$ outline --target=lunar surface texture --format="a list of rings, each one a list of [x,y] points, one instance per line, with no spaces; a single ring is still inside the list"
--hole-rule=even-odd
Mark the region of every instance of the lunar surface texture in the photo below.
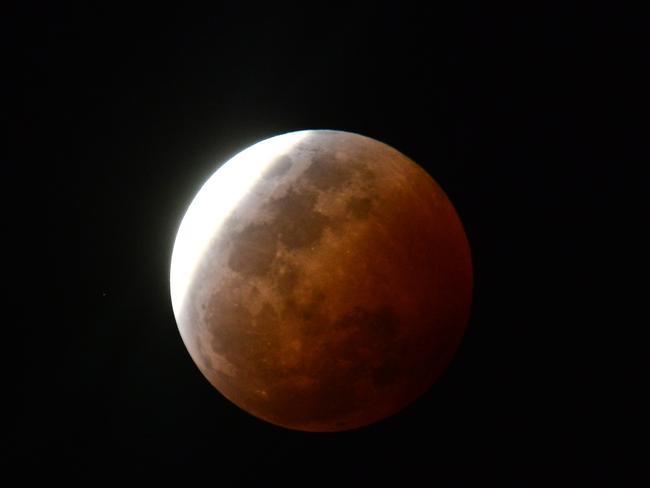
[[[172,255],[170,283],[173,309],[182,339],[199,370],[225,397],[257,418],[291,429],[318,432],[354,429],[391,416],[416,399],[440,377],[458,348],[468,320],[472,293],[472,268],[469,245],[460,219],[445,193],[421,167],[388,145],[354,133],[326,130],[311,130],[288,133],[259,142],[231,158],[212,175],[194,198],[179,227]]]

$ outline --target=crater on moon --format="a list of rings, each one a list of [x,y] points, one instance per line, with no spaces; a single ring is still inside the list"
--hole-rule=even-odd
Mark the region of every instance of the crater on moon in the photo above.
[[[227,398],[255,416],[281,426],[308,431],[335,431],[360,427],[392,415],[417,398],[442,374],[460,343],[469,314],[472,280],[469,246],[461,222],[444,192],[425,171],[393,148],[361,135],[337,131],[305,131],[271,138],[235,157],[210,179],[223,179],[203,187],[202,192],[235,184],[238,167],[252,174],[229,212],[218,212],[218,199],[199,193],[179,229],[172,259],[172,301],[180,333],[192,357],[204,376]],[[206,224],[200,239],[187,222],[202,222]]]

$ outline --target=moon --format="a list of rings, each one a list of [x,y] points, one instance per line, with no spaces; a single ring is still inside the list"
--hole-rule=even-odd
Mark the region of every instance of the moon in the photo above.
[[[433,385],[448,366],[459,346],[469,318],[472,290],[472,267],[470,249],[462,223],[444,191],[421,167],[392,147],[359,134],[329,130],[304,130],[276,136],[251,146],[222,165],[202,187],[190,205],[178,229],[171,260],[170,283],[173,310],[182,339],[199,370],[220,393],[243,410],[273,424],[300,431],[331,432],[353,429],[375,423],[400,411]]]

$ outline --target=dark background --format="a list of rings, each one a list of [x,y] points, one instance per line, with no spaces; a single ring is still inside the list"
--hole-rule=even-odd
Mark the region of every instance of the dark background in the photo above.
[[[634,185],[629,169],[638,152],[642,132],[632,121],[638,102],[641,17],[636,13],[567,1],[540,5],[455,2],[425,10],[399,2],[362,6],[305,1],[300,8],[230,2],[202,9],[161,7],[117,9],[111,3],[82,7],[62,2],[22,2],[8,23],[21,58],[19,131],[25,174],[15,185],[33,188],[35,197],[13,207],[12,214],[27,215],[39,234],[31,258],[37,263],[25,286],[32,300],[20,325],[18,355],[19,401],[9,445],[23,480],[62,480],[83,486],[178,483],[184,486],[273,485],[280,482],[311,484],[383,483],[393,486],[589,485],[611,479],[620,484],[628,472],[618,463],[626,446],[624,421],[631,413],[623,395],[632,380],[620,367],[629,357],[632,294],[628,286],[633,269],[631,229],[636,225],[625,205]],[[422,165],[447,192],[464,222],[473,250],[475,281],[473,312],[462,348],[444,377],[419,401],[389,420],[357,431],[323,435],[288,431],[258,421],[225,400],[198,372],[180,339],[171,309],[168,286],[169,261],[176,229],[195,192],[222,162],[254,142],[280,133],[307,128],[332,128],[362,133],[390,144]]]

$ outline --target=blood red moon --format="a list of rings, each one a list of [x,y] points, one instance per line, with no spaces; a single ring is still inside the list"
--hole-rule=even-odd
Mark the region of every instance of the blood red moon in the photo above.
[[[305,431],[342,431],[374,423],[399,411],[426,391],[445,370],[460,344],[469,316],[472,288],[472,269],[469,245],[461,221],[446,194],[422,168],[390,146],[361,135],[341,131],[317,130],[287,133],[252,145],[221,166],[198,192],[180,224],[172,256],[170,281],[173,309],[183,342],[200,371],[226,398],[254,416],[280,426]]]

